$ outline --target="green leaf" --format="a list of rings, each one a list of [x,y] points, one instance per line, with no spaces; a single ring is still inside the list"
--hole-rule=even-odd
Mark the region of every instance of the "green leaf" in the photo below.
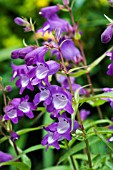
[[[109,143],[103,135],[99,134],[99,131],[98,133],[96,129],[94,130],[96,135],[107,145],[109,149],[113,152],[113,144]]]
[[[14,166],[19,169],[22,170],[30,170],[29,166],[28,166],[25,164],[21,162],[16,162],[8,161],[10,162],[6,162],[0,163],[0,167],[1,166],[9,165]]]
[[[106,166],[110,169],[108,170],[113,170],[113,163],[112,163],[108,161],[105,162]]]
[[[113,131],[107,128],[99,127],[97,128],[93,129],[95,128],[90,128],[87,132],[87,136],[88,138],[95,135],[95,131],[98,131],[99,134],[112,134],[113,132]]]
[[[52,166],[54,161],[54,155],[53,150],[49,148],[47,151],[43,150],[43,167],[46,168]],[[45,112],[43,122],[43,124],[49,124],[53,123],[53,121],[50,117],[50,114],[47,112]],[[43,130],[42,134],[43,138],[47,133],[45,130]],[[48,158],[50,159],[47,159]]]
[[[85,102],[93,100],[93,101],[101,99],[105,100],[103,99],[109,98],[113,99],[113,92],[106,92],[104,93],[103,93],[93,96],[85,98],[80,98],[80,103],[83,104]]]
[[[12,160],[15,161],[19,159],[19,158],[28,153],[31,152],[42,149],[46,148],[44,147],[46,146],[42,146],[40,143],[39,145],[33,146],[23,151],[15,158]]]
[[[86,145],[85,142],[79,142],[79,143],[75,145],[75,146],[68,150],[69,151],[62,156],[60,158],[58,162],[58,164],[59,164],[66,159],[71,155],[76,153],[79,152],[79,151],[84,149],[85,147],[86,149]],[[99,139],[94,139],[93,141],[89,142],[89,146],[90,146],[99,141]]]
[[[106,56],[106,52],[98,58],[89,65],[86,69],[87,70],[83,70],[83,69],[71,74],[69,75],[73,77],[78,77],[83,75],[87,73],[88,70],[89,72],[93,70]],[[111,48],[106,51],[109,52],[113,49],[113,48],[112,46]],[[76,69],[75,68],[75,70],[76,70]]]
[[[42,169],[43,170],[70,170],[70,167],[68,166],[53,166],[53,167]]]
[[[24,163],[29,166],[30,170],[31,168],[31,161],[29,157],[25,154],[24,153],[21,157],[23,163]],[[22,151],[22,150],[18,147],[17,147],[20,154]],[[13,148],[12,148],[13,150],[15,149]]]
[[[22,135],[29,132],[39,130],[43,128],[43,125],[40,126],[35,128],[28,128],[20,130],[16,132],[18,135]]]
[[[86,102],[89,104],[93,107],[99,106],[102,105],[107,102],[107,101],[100,99],[96,99],[95,101],[89,100]]]
[[[83,123],[85,130],[92,127],[93,126],[100,124],[106,124],[106,123],[110,124],[112,122],[110,120],[106,119],[100,119],[102,120],[93,121],[89,122],[89,120],[84,122],[84,125]],[[108,131],[108,128],[107,129]],[[104,129],[103,128],[103,130],[104,130]]]

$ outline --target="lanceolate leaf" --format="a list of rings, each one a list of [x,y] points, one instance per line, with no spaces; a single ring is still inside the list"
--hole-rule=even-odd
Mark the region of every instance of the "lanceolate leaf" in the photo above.
[[[84,70],[82,69],[74,73],[70,74],[70,76],[74,77],[78,77],[83,75],[87,73],[87,71],[91,72],[102,60],[106,57],[106,52],[94,61],[85,69]],[[113,48],[112,46],[109,50],[106,51],[109,52],[110,52]],[[76,67],[75,70],[77,70]],[[73,69],[73,71],[74,71],[74,70]]]
[[[10,165],[15,167],[19,169],[20,170],[30,170],[29,166],[28,166],[25,164],[21,162],[16,162],[8,161],[10,162],[6,162],[0,163],[0,167],[1,166],[5,165],[3,166],[8,165]]]
[[[28,128],[20,130],[16,132],[18,135],[22,135],[29,132],[39,130],[43,128],[43,125],[40,126],[35,128]]]
[[[86,148],[86,146],[85,142],[81,142],[77,144],[73,147],[66,153],[62,156],[60,158],[58,162],[58,164],[59,164],[69,157],[71,155],[76,153],[85,148]],[[99,141],[99,139],[95,139],[89,143],[89,147],[90,146]]]
[[[103,135],[99,134],[100,133],[96,131],[98,130],[94,130],[96,135],[107,145],[109,149],[113,152],[113,145],[107,141],[105,137]]]
[[[70,167],[68,166],[53,166],[53,167],[42,169],[43,170],[70,170]]]
[[[93,96],[85,98],[82,98],[79,100],[82,105],[84,102],[91,101],[91,100],[94,101],[97,99],[98,101],[98,99],[102,99],[105,100],[103,99],[107,100],[105,99],[109,98],[113,99],[113,92],[107,92]]]

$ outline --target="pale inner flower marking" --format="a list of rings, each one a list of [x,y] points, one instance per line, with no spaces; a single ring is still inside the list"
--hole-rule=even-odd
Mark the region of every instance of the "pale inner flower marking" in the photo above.
[[[29,78],[27,76],[23,75],[21,81],[22,87],[26,87],[27,86],[29,82]]]
[[[57,129],[58,133],[62,134],[66,132],[69,128],[70,126],[69,122],[65,119],[64,118],[60,118],[59,120],[58,127]]]
[[[50,91],[44,88],[43,87],[43,91],[41,88],[40,99],[42,101],[43,101],[47,99],[49,97]]]
[[[45,78],[48,73],[49,70],[48,69],[43,63],[38,63],[38,66],[36,70],[36,76],[38,79],[42,79]]]
[[[17,117],[17,113],[16,109],[13,109],[7,112],[7,116],[11,119]]]
[[[49,132],[50,137],[49,135],[48,140],[48,144],[50,144],[54,142],[55,141],[52,137],[53,133]]]
[[[22,101],[24,102],[21,102],[19,106],[18,105],[19,110],[24,111],[22,112],[26,113],[30,111],[30,107],[28,103],[26,101]]]
[[[53,103],[55,108],[57,109],[61,109],[65,107],[67,105],[68,101],[67,97],[65,95],[61,94],[57,94],[53,95]]]

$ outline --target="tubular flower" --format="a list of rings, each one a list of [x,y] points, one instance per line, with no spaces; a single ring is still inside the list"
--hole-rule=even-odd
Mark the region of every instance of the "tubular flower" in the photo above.
[[[55,122],[44,128],[48,133],[43,139],[41,143],[43,144],[41,145],[47,145],[46,149],[48,149],[49,146],[53,146],[57,149],[60,149],[59,143],[58,142],[64,139],[67,139],[69,141],[72,139],[71,134],[71,119],[69,118],[67,118],[66,113],[61,114],[63,115],[58,115],[58,122]],[[74,132],[79,126],[78,122],[76,121],[74,121],[74,130],[73,128]]]
[[[36,85],[42,82],[42,80],[48,85],[49,85],[48,78],[49,75],[53,75],[54,74],[59,70],[60,66],[61,65],[56,62],[52,60],[45,62],[41,62],[39,61],[41,60],[37,61],[35,66],[33,66],[33,67],[30,71],[29,73],[29,77],[32,78],[32,85]]]
[[[0,151],[0,163],[9,161],[13,159],[13,156],[7,153]]]
[[[62,110],[64,110],[71,114],[72,114],[74,110],[73,111],[72,104],[72,98],[71,94],[67,91],[64,91],[63,88],[62,88],[58,86],[54,85],[49,87],[52,98],[51,102],[50,104],[46,106],[47,111],[51,113],[51,116],[54,117],[52,118],[57,117],[58,113]]]
[[[72,26],[66,21],[62,19],[60,19],[56,13],[59,11],[59,7],[57,6],[52,6],[50,7],[42,8],[40,12],[38,13],[40,14],[48,20],[46,21],[41,29],[37,30],[39,33],[40,31],[44,34],[47,30],[49,32],[55,30],[56,30],[56,32],[60,30],[62,32],[72,32],[73,30]]]
[[[12,51],[11,56],[11,58],[15,59],[19,58],[24,59],[26,55],[27,54],[35,49],[37,47],[32,46],[28,46],[26,47],[17,49],[17,50]]]
[[[5,114],[4,117],[5,120],[10,120],[15,124],[19,123],[18,122],[18,119],[21,119],[24,115],[24,113],[27,117],[32,118],[34,117],[32,110],[35,110],[35,106],[32,104],[34,103],[28,102],[29,98],[29,96],[25,96],[25,98],[15,98],[10,102],[9,103],[4,109]]]

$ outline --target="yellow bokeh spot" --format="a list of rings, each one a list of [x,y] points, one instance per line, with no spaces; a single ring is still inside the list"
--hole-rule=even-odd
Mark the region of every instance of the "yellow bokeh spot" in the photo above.
[[[37,0],[36,3],[37,7],[41,8],[49,5],[50,0]]]
[[[48,33],[48,32],[47,30],[43,36],[43,33],[41,32],[36,33],[36,35],[38,39],[42,39],[46,40],[50,39],[54,40],[54,37],[52,33]]]
[[[102,5],[107,5],[108,3],[108,1],[106,0],[99,0]]]
[[[13,34],[11,37],[7,37],[7,38],[3,40],[3,44],[6,48],[14,46],[21,46],[22,45],[22,41],[15,36]]]
[[[81,38],[81,34],[78,32],[76,32],[74,36],[75,41],[76,40],[79,40]]]

